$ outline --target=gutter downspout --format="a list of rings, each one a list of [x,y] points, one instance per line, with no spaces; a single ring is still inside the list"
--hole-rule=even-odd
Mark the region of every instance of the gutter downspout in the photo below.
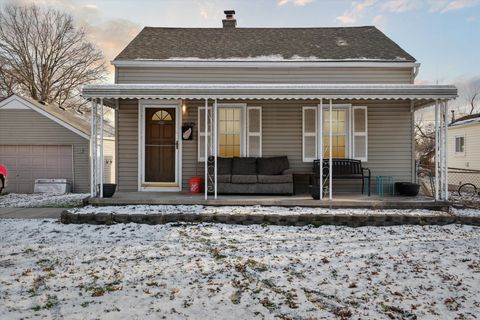
[[[413,81],[414,81],[418,75],[420,69],[421,63],[416,63],[414,64],[414,68]]]

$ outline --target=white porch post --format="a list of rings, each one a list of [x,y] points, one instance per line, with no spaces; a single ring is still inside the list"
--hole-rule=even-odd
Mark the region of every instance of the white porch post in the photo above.
[[[439,142],[438,149],[439,156],[438,159],[439,164],[438,162],[439,190],[439,194],[438,196],[439,200],[443,200],[443,185],[444,187],[443,180],[443,127],[443,101],[439,101],[438,107],[439,109],[439,119],[438,130],[439,128],[438,137],[438,144]]]
[[[205,173],[204,180],[204,197],[206,201],[208,198],[208,99],[205,99],[205,115],[204,124],[205,136],[204,157],[204,175]]]
[[[332,155],[332,128],[332,99],[330,99],[329,102],[329,200],[332,200],[333,197],[332,190],[333,183],[332,182]]]
[[[103,188],[104,178],[103,180],[104,174],[104,109],[103,98],[101,98],[100,101],[100,113],[101,111],[100,118],[100,160],[99,158],[100,166],[100,198],[103,198]]]
[[[445,191],[444,200],[448,200],[449,193],[448,186],[448,112],[449,114],[448,105],[448,101],[444,101],[444,117],[445,121],[444,132],[444,180],[445,185],[444,188]]]
[[[318,108],[318,120],[319,124],[318,126],[319,130],[319,134],[317,135],[319,140],[317,146],[318,144],[319,173],[319,189],[320,187],[319,194],[319,200],[323,200],[323,148],[324,150],[323,143],[323,99],[320,99],[320,102]]]
[[[93,178],[94,186],[94,196],[97,197],[98,195],[98,190],[97,186],[98,182],[98,101],[99,100],[95,99],[94,108],[94,150],[94,180]]]
[[[436,100],[435,105],[435,158],[434,156],[435,164],[435,173],[434,177],[435,181],[435,200],[439,200],[439,165],[439,133],[439,115],[438,104],[438,100]]]
[[[213,122],[212,131],[213,140],[214,160],[214,198],[217,199],[217,165],[218,149],[217,136],[218,136],[217,132],[218,128],[217,113],[218,108],[217,103],[217,99],[215,99],[214,102]]]
[[[95,156],[94,147],[95,149],[94,142],[94,134],[95,136],[94,127],[95,120],[94,117],[94,108],[95,110],[94,103],[95,105],[94,99],[91,99],[91,117],[90,138],[90,196],[94,198],[94,173],[95,169],[94,162]]]

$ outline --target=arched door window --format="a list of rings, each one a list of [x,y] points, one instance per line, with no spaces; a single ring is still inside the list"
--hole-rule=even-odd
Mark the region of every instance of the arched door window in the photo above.
[[[153,121],[171,121],[173,120],[171,115],[168,111],[164,110],[160,110],[153,114],[153,115],[151,119]]]

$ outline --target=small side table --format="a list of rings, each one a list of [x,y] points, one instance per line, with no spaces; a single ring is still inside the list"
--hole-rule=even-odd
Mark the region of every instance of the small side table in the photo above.
[[[378,176],[376,177],[377,187],[377,194],[380,196],[384,196],[385,188],[386,186],[387,191],[387,195],[389,192],[392,196],[393,195],[395,194],[394,185],[394,177],[392,176]]]

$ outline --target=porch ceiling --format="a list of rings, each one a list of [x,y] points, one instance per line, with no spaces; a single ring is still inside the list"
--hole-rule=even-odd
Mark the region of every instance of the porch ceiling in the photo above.
[[[403,84],[277,84],[268,83],[264,84],[120,84],[98,85],[87,85],[82,88],[82,94],[84,98],[146,99],[202,99],[245,100],[259,99],[276,100],[301,100],[324,99],[361,100],[413,100],[416,107],[431,103],[437,100],[449,100],[457,98],[457,88],[452,85],[425,85]]]

